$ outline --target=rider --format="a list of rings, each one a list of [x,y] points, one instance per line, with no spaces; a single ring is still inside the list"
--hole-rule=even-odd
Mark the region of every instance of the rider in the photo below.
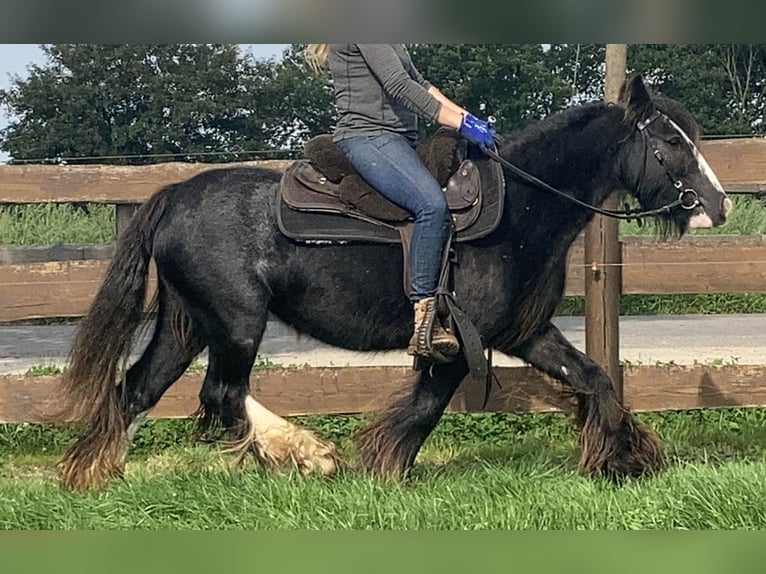
[[[494,130],[488,122],[479,119],[451,101],[421,75],[415,67],[403,44],[309,44],[306,51],[307,61],[317,71],[327,62],[332,76],[338,120],[332,138],[362,177],[386,198],[413,214],[414,226],[410,249],[411,290],[408,294],[414,308],[414,330],[407,351],[411,356],[428,352],[417,344],[427,320],[435,311],[435,297],[444,246],[453,225],[444,194],[440,186],[415,152],[418,116],[455,129],[470,141],[485,146],[492,146]],[[460,351],[456,336],[434,319],[431,349],[445,356],[454,356]]]

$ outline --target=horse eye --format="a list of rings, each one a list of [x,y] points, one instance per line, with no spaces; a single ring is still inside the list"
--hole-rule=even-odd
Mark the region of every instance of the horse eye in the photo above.
[[[681,137],[677,135],[675,135],[667,139],[667,143],[671,146],[673,147],[677,147],[681,145],[682,141],[683,141]]]

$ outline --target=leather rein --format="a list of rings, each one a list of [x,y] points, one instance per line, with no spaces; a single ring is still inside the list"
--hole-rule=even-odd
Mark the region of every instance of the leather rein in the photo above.
[[[627,208],[623,210],[611,210],[592,205],[582,201],[548,184],[535,176],[504,159],[493,149],[482,147],[483,151],[492,159],[511,172],[530,183],[545,190],[555,194],[572,203],[596,213],[613,218],[625,220],[639,220],[668,213],[672,210],[679,207],[685,210],[692,210],[701,204],[697,193],[692,187],[686,187],[681,179],[673,176],[665,164],[661,154],[649,137],[647,127],[661,116],[674,125],[672,121],[661,110],[656,110],[652,115],[637,124],[637,128],[642,137],[644,144],[644,165],[639,181],[643,180],[643,175],[646,170],[646,163],[649,148],[651,148],[653,157],[661,165],[679,194],[677,199],[661,207],[649,210],[643,210]]]

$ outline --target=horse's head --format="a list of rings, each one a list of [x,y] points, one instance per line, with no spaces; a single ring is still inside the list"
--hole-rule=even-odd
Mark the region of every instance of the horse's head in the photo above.
[[[667,205],[673,206],[659,216],[661,227],[666,231],[674,227],[681,235],[690,227],[711,227],[723,225],[732,207],[732,203],[712,170],[698,149],[699,128],[687,110],[679,103],[669,98],[649,95],[641,78],[637,76],[625,82],[620,93],[619,102],[624,108],[624,119],[631,132],[623,146],[622,165],[623,184],[637,199],[643,209],[655,209]]]

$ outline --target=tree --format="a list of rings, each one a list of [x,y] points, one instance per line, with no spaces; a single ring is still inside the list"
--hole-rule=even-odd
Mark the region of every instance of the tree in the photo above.
[[[270,144],[273,148],[298,150],[310,137],[331,131],[335,120],[335,113],[332,88],[329,73],[326,69],[318,74],[310,70],[302,53],[305,45],[301,44],[293,44],[285,52],[281,61],[270,67],[261,67],[261,72],[250,79],[248,93],[258,93],[260,105],[258,117],[266,126],[268,132],[271,136]]]
[[[603,99],[605,68],[605,44],[551,44],[545,54],[545,63],[555,77],[566,80],[570,93],[566,101],[566,105]]]
[[[484,116],[493,115],[497,120],[498,132],[510,132],[561,109],[573,102],[594,97],[593,81],[600,81],[603,85],[603,47],[593,45],[493,44],[481,45],[461,44],[457,45],[423,44],[410,47],[414,63],[423,74],[451,98],[474,114]]]
[[[17,160],[27,159],[48,160],[65,157],[71,162],[95,163],[100,162],[137,164],[190,157],[221,162],[220,152],[230,153],[229,159],[234,159],[245,150],[267,147],[272,137],[264,123],[253,117],[264,102],[258,100],[260,93],[246,90],[244,86],[252,86],[253,70],[245,64],[236,45],[130,45],[56,44],[42,47],[48,59],[47,65],[33,67],[27,80],[16,79],[9,90],[0,91],[0,102],[18,118],[0,133],[0,147]]]
[[[44,66],[34,66],[28,79],[15,79],[11,88],[0,92],[0,103],[17,118],[0,133],[0,147],[17,160],[47,161],[65,157],[70,162],[139,164],[176,159],[223,161],[294,155],[310,136],[330,131],[336,118],[329,72],[315,74],[308,70],[302,54],[303,44],[291,44],[281,60],[256,60],[240,53],[236,45],[80,45],[60,44],[43,46],[48,60]],[[470,45],[417,44],[409,46],[414,62],[423,75],[455,101],[480,117],[495,116],[499,132],[510,132],[576,102],[602,99],[604,46],[591,44],[526,44]],[[696,116],[705,134],[763,134],[766,78],[766,48],[762,45],[629,45],[628,73],[642,73],[654,90],[682,101]],[[423,124],[421,137],[436,128]]]
[[[685,104],[694,115],[706,135],[743,135],[764,134],[764,87],[766,83],[766,48],[762,45],[633,45],[629,46],[628,63],[632,71],[643,74],[655,91],[676,98]]]

